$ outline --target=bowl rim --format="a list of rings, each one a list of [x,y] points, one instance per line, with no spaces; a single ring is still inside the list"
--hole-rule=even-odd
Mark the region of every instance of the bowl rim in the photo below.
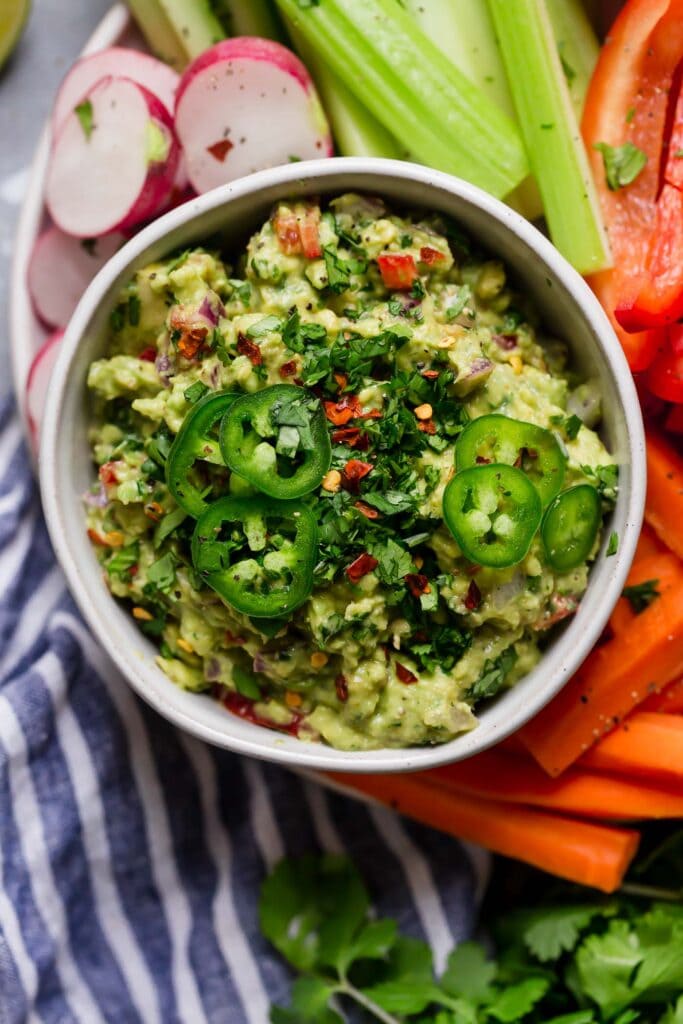
[[[166,213],[134,236],[100,270],[83,295],[61,342],[45,411],[39,461],[41,493],[49,534],[72,594],[94,636],[133,689],[168,720],[199,738],[232,751],[295,767],[317,768],[345,772],[399,772],[423,769],[469,757],[503,740],[537,713],[559,692],[592,648],[620,594],[634,555],[644,511],[646,470],[644,432],[639,400],[621,346],[602,307],[582,277],[532,224],[494,197],[461,179],[417,164],[380,158],[336,157],[285,165],[260,171],[210,191]],[[517,243],[532,251],[563,285],[572,302],[589,325],[613,377],[625,423],[631,469],[631,488],[624,500],[624,531],[609,567],[594,568],[586,594],[600,584],[601,604],[588,629],[574,637],[576,621],[572,619],[558,645],[571,635],[571,643],[564,641],[564,662],[531,692],[522,712],[512,714],[509,721],[492,725],[486,734],[478,727],[439,745],[347,752],[319,743],[288,738],[273,743],[273,731],[254,725],[254,739],[240,737],[206,724],[151,691],[125,644],[119,648],[90,596],[93,586],[67,541],[60,496],[64,482],[57,473],[61,409],[68,389],[83,385],[72,381],[70,370],[81,339],[115,280],[150,246],[159,242],[170,232],[234,200],[257,196],[263,190],[315,179],[336,178],[345,173],[366,176],[371,191],[373,178],[391,177],[401,182],[422,184],[463,200],[516,236]],[[155,667],[171,688],[176,686]],[[334,190],[343,191],[344,186],[335,183]]]

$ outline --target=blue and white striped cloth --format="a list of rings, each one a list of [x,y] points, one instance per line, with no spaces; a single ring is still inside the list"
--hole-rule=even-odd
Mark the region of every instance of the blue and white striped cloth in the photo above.
[[[283,770],[212,749],[174,729],[138,700],[90,636],[71,600],[49,543],[13,404],[0,404],[0,1024],[104,1024],[266,1024],[270,1002],[287,998],[288,971],[258,933],[257,898],[263,875],[281,856],[323,849],[350,852],[372,888],[380,914],[396,915],[405,931],[429,939],[440,966],[452,944],[470,934],[474,926],[477,886],[483,876],[475,858],[458,843],[407,822],[382,809],[371,809],[326,791]]]

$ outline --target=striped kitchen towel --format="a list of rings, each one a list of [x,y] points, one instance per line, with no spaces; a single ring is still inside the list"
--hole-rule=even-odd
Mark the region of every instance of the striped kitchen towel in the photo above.
[[[326,791],[286,771],[212,749],[176,730],[139,701],[88,633],[67,591],[48,539],[13,403],[0,404],[0,1024],[41,1021],[47,1024],[206,1024],[267,1024],[270,1002],[285,999],[289,980],[286,968],[258,932],[257,897],[264,874],[281,856],[317,850],[348,851],[371,886],[379,912],[395,916],[407,932],[429,939],[439,966],[454,942],[472,933],[478,873],[470,853],[453,840]]]

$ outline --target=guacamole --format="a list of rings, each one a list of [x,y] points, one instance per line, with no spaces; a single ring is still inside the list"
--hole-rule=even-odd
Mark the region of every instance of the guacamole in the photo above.
[[[269,727],[348,750],[441,743],[476,726],[476,706],[522,678],[537,662],[554,626],[576,610],[600,545],[603,518],[616,498],[617,468],[599,436],[599,393],[572,371],[565,343],[546,334],[529,298],[509,284],[505,267],[442,215],[391,212],[381,199],[346,193],[321,207],[313,202],[280,203],[240,254],[206,244],[145,267],[124,288],[112,315],[106,355],[88,368],[93,407],[90,439],[99,477],[85,497],[88,531],[112,594],[126,602],[141,630],[159,644],[158,664],[174,684],[219,699],[228,711]]]

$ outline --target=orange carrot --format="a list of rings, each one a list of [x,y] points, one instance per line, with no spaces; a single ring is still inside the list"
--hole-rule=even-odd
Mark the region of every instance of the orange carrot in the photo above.
[[[658,580],[657,589],[661,591],[665,585],[670,584],[675,585],[681,577],[680,572],[681,566],[679,560],[664,549],[664,553],[660,552],[651,553],[643,557],[639,557],[640,547],[639,541],[639,548],[626,581],[626,586],[633,586],[651,580]],[[632,627],[636,614],[631,604],[626,598],[622,597],[618,601],[609,620],[609,628],[614,636],[620,635]],[[643,547],[643,551],[650,546],[649,539]]]
[[[424,777],[448,789],[491,799],[543,807],[583,817],[622,821],[683,817],[683,791],[681,787],[626,779],[575,768],[567,770],[560,779],[549,778],[533,760],[492,750],[458,763],[431,770]]]
[[[653,427],[647,429],[647,493],[645,515],[646,520],[668,548],[683,559],[683,460],[672,445]]]
[[[624,724],[605,737],[583,756],[580,762],[581,767],[640,778],[658,779],[678,786],[679,792],[683,793],[683,716],[640,711],[630,716]]]
[[[530,752],[550,775],[557,776],[647,697],[683,673],[683,563],[672,554],[648,559],[647,572],[659,580],[660,596],[639,615],[633,617],[628,629],[594,650],[577,673],[551,703],[520,731],[519,735]]]
[[[619,886],[638,846],[639,834],[635,831],[600,825],[517,805],[451,792],[427,782],[423,777],[412,775],[365,775],[332,773],[329,777],[341,787],[357,791],[422,823],[452,835],[480,844],[498,853],[521,860],[563,878],[610,892]]]
[[[661,692],[653,694],[640,706],[640,710],[644,711],[678,715],[683,715],[683,678],[667,685]]]

